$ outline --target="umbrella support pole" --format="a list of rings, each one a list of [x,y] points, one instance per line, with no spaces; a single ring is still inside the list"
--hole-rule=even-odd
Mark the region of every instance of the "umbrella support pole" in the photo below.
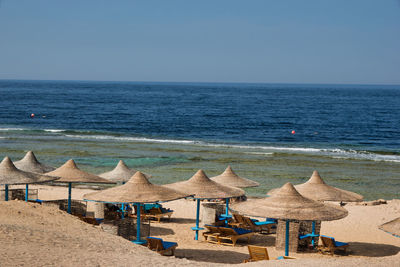
[[[200,205],[200,199],[196,199],[197,204],[196,221],[196,227],[194,227],[190,228],[196,232],[195,235],[195,240],[198,240],[198,234],[199,230],[204,230],[204,228],[199,227],[199,221]]]
[[[70,181],[68,184],[68,206],[67,211],[70,215],[71,213],[71,198],[72,184]]]
[[[26,184],[25,197],[25,201],[28,202],[28,194],[29,186],[30,185]]]
[[[137,239],[133,241],[132,242],[136,244],[145,244],[146,242],[145,240],[141,240],[140,237],[140,227],[141,221],[140,210],[140,206],[141,204],[140,203],[136,203],[137,209]]]
[[[289,256],[289,229],[290,221],[288,220],[286,220],[286,229],[285,244],[285,256]]]
[[[314,221],[312,221],[312,237],[313,235],[311,243],[314,248],[314,238],[315,234],[316,222]]]
[[[9,199],[9,195],[8,197],[9,192],[8,188],[8,184],[5,184],[5,201],[8,201]]]
[[[226,198],[226,213],[225,214],[227,218],[229,215],[229,198]]]

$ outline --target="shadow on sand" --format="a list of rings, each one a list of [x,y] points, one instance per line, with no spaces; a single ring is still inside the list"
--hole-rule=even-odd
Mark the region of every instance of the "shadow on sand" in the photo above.
[[[349,242],[349,246],[350,254],[353,255],[358,256],[375,257],[379,257],[390,256],[395,255],[400,252],[400,247],[394,246],[395,245],[381,244],[370,243],[358,242]]]
[[[275,245],[276,239],[275,235],[269,235],[257,234],[252,237],[251,238],[250,245],[261,246],[270,246],[274,247]]]
[[[190,260],[214,263],[218,263],[235,264],[242,263],[244,260],[249,258],[248,254],[230,251],[213,250],[197,249],[179,249],[179,246],[175,252],[175,256],[178,258],[185,258]]]
[[[161,227],[153,224],[151,225],[150,234],[151,236],[155,236],[172,235],[176,233],[171,229],[162,227]]]

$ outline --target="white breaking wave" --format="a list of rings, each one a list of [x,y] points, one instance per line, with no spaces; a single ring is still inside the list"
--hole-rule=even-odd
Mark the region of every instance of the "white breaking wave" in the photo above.
[[[210,143],[201,141],[168,139],[158,139],[139,137],[122,137],[106,135],[64,135],[71,138],[103,140],[113,140],[131,142],[140,142],[159,143],[172,144],[193,145],[205,147],[228,148],[251,150],[256,150],[254,151],[244,151],[241,153],[265,155],[271,155],[275,152],[299,153],[314,154],[326,156],[339,159],[354,159],[380,161],[395,162],[400,162],[400,156],[396,155],[382,155],[365,151],[348,150],[336,148],[337,149],[315,148],[291,147],[268,146],[256,145],[247,145],[225,144]]]
[[[243,152],[247,154],[260,155],[272,155],[275,153],[271,152]]]
[[[56,133],[60,132],[64,132],[67,130],[57,129],[44,129],[44,131],[49,132]]]
[[[25,130],[27,129],[21,128],[0,128],[0,131],[16,131]]]
[[[138,137],[120,137],[104,135],[86,135],[88,136],[82,135],[64,135],[71,138],[89,139],[106,140],[117,140],[124,141],[141,142],[145,142],[164,143],[185,144],[193,144],[197,143],[196,141],[184,140],[163,139],[140,138]]]

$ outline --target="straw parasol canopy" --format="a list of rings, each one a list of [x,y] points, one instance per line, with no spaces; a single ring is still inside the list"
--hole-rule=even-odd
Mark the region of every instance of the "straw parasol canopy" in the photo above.
[[[379,227],[380,229],[392,234],[393,235],[400,237],[400,217],[398,218],[383,224]]]
[[[241,188],[256,187],[260,185],[258,182],[253,181],[249,179],[243,178],[239,176],[232,170],[231,166],[228,166],[224,172],[220,175],[210,178],[212,180],[221,184],[222,184],[234,187]]]
[[[138,171],[133,175],[129,181],[122,185],[118,186],[108,189],[97,192],[89,193],[84,195],[84,200],[91,200],[101,202],[130,203],[150,203],[159,202],[170,201],[190,196],[190,194],[185,194],[163,186],[150,183],[144,175],[144,174]]]
[[[46,173],[46,175],[62,177],[56,182],[71,183],[98,183],[113,184],[114,182],[108,180],[100,177],[96,175],[85,172],[79,169],[76,165],[74,161],[75,160],[69,159],[65,164],[53,171]]]
[[[123,160],[120,160],[116,167],[111,171],[100,174],[98,175],[101,177],[112,181],[119,182],[125,182],[129,180],[137,171],[137,170],[132,169],[128,168],[128,167]],[[144,174],[147,179],[148,179],[152,176],[145,174]]]
[[[36,173],[28,172],[17,169],[9,157],[5,157],[0,164],[0,184],[5,185],[7,184],[10,185],[24,184],[41,183],[51,181],[58,179],[60,177],[53,177]]]
[[[297,191],[291,183],[286,183],[280,190],[270,197],[261,199],[251,200],[239,203],[235,203],[231,205],[231,209],[245,215],[260,217],[270,217],[278,219],[311,220],[327,221],[340,219],[346,217],[348,213],[345,209],[337,206],[327,204],[304,197]]]
[[[241,189],[237,188],[220,184],[214,181],[207,177],[203,170],[199,169],[195,175],[188,180],[171,184],[165,185],[170,188],[192,195],[194,198],[199,199],[225,198],[239,197],[244,195],[246,193]]]
[[[308,198],[321,201],[335,201],[354,202],[363,200],[363,196],[356,193],[341,189],[331,186],[327,185],[322,179],[317,171],[315,170],[312,175],[310,179],[306,182],[295,186],[296,189],[299,193]],[[268,192],[268,194],[272,195],[280,189],[273,189]]]
[[[54,170],[56,169],[50,166],[47,166],[39,162],[36,157],[32,151],[28,151],[24,157],[24,158],[18,161],[14,162],[14,164],[18,169],[29,172],[42,173],[46,173]]]

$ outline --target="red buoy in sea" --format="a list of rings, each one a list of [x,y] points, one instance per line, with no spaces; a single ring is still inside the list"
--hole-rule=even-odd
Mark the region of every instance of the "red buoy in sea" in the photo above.
[[[295,130],[293,130],[292,129],[291,134],[295,134]]]
[[[35,114],[33,113],[31,113],[30,117],[33,118],[35,117]]]

